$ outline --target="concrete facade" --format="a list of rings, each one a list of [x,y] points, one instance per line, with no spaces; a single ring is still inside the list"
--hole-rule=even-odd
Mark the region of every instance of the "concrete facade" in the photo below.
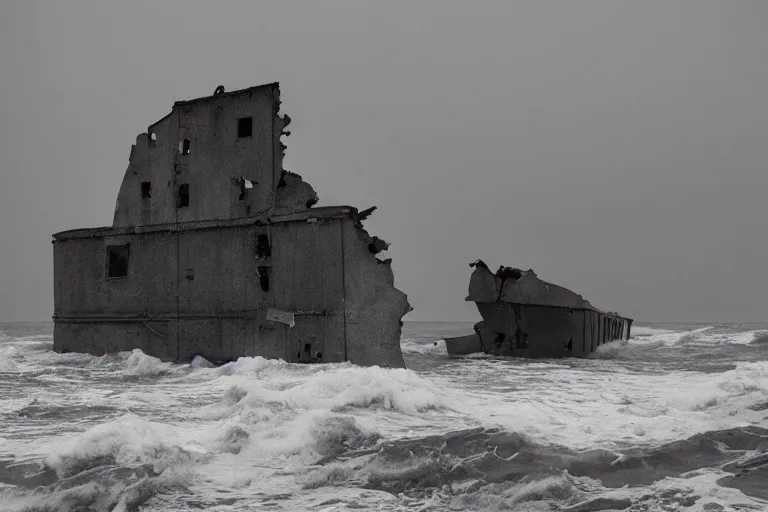
[[[218,88],[214,96],[175,103],[172,112],[138,136],[118,195],[112,227],[69,231],[54,235],[54,348],[58,351],[79,351],[99,354],[136,348],[165,360],[188,361],[197,354],[218,362],[256,355],[294,362],[351,362],[362,365],[404,367],[399,341],[402,316],[410,310],[406,296],[395,288],[390,260],[383,261],[374,256],[382,247],[362,228],[362,215],[350,206],[312,208],[318,199],[313,189],[298,176],[282,169],[285,129],[291,119],[279,115],[280,99],[277,83],[227,93]]]
[[[475,325],[476,336],[447,339],[445,344],[450,354],[458,355],[473,352],[485,352],[494,355],[555,358],[564,357],[584,357],[606,342],[630,338],[631,319],[599,310],[582,297],[567,289],[541,280],[532,270],[524,271],[502,266],[494,275],[481,260],[472,264],[475,268],[470,280],[469,293],[466,300],[475,302],[484,321]]]

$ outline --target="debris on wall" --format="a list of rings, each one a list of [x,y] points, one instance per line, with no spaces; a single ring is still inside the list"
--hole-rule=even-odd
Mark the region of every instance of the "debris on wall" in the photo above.
[[[369,247],[369,251],[373,254],[377,254],[388,249],[390,245],[389,243],[383,240],[376,236],[372,236],[370,240],[368,247]]]
[[[274,308],[267,308],[266,318],[267,320],[277,322],[293,327],[295,326],[295,314],[291,312],[282,311]]]
[[[377,206],[373,206],[369,208],[364,210],[363,210],[358,213],[358,220],[361,222],[368,218],[377,208]]]
[[[286,211],[294,211],[308,209],[315,205],[319,200],[317,195],[313,187],[304,181],[300,175],[289,171],[283,170],[278,183],[276,193],[276,209]]]

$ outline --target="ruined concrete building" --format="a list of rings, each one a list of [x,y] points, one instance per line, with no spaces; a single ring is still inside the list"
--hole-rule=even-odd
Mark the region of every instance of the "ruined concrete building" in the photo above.
[[[55,313],[54,349],[61,352],[74,351],[100,354],[137,348],[165,360],[188,361],[197,354],[218,362],[256,355],[294,362],[350,362],[361,365],[404,366],[400,343],[401,317],[411,309],[405,295],[395,288],[391,264],[374,256],[389,245],[365,231],[360,223],[373,209],[360,212],[349,206],[312,207],[319,201],[311,185],[282,167],[289,116],[280,116],[280,87],[275,83],[227,93],[220,85],[212,96],[174,103],[172,111],[137,137],[120,190],[111,227],[67,231],[54,235]]]
[[[524,271],[509,267],[500,267],[494,274],[481,259],[469,265],[475,268],[470,279],[467,301],[475,302],[483,320],[475,325],[475,334],[445,340],[448,354],[457,355],[480,352],[496,355],[531,357],[584,357],[601,345],[610,341],[629,338],[632,320],[618,315],[599,310],[581,296],[567,289],[539,279],[533,270]]]

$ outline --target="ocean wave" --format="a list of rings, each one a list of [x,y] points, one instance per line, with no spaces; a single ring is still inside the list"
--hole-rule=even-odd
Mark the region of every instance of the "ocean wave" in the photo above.
[[[631,449],[621,452],[602,450],[575,451],[556,445],[539,444],[518,433],[494,429],[470,429],[446,434],[384,443],[378,450],[347,454],[343,460],[334,460],[321,467],[311,469],[297,479],[306,488],[355,485],[400,494],[435,497],[436,491],[448,503],[470,509],[514,509],[524,502],[536,502],[566,510],[596,510],[666,503],[673,508],[690,507],[704,498],[693,490],[679,486],[678,479],[698,470],[721,467],[726,471],[737,464],[762,467],[768,465],[765,455],[755,455],[755,450],[768,443],[768,430],[754,428],[713,431],[656,447]],[[658,487],[655,495],[639,484]]]
[[[706,357],[711,357],[712,350],[733,350],[750,349],[759,350],[762,345],[768,345],[768,332],[757,330],[740,331],[720,330],[715,330],[711,326],[690,331],[667,331],[654,329],[652,333],[637,335],[633,331],[633,337],[628,340],[619,340],[610,342],[598,347],[591,357],[598,359],[609,359],[632,360],[655,359],[661,357],[669,359],[676,353],[696,357],[702,360]],[[734,352],[723,352],[724,355],[742,355]]]
[[[0,489],[0,499],[6,512],[75,512],[90,511],[133,512],[157,494],[184,491],[190,479],[185,471],[168,471],[158,475],[153,473],[147,467],[125,467],[113,466],[102,468],[99,472],[92,471],[45,486],[38,487],[30,492],[21,492],[15,488]]]
[[[187,441],[174,429],[167,425],[142,419],[134,414],[126,414],[118,419],[92,427],[74,438],[64,441],[58,441],[45,460],[45,465],[55,471],[60,478],[71,476],[88,468],[108,462],[124,465],[133,464],[150,464],[158,473],[171,466],[204,460],[210,454],[197,443]]]
[[[574,512],[606,509],[703,511],[749,504],[759,511],[765,504],[754,499],[768,474],[765,468],[768,432],[762,429],[768,404],[768,362],[745,358],[762,350],[758,343],[728,343],[726,329],[661,332],[604,345],[593,359],[511,360],[500,358],[467,358],[449,363],[429,339],[447,335],[445,330],[402,343],[405,352],[418,355],[410,370],[355,366],[351,364],[302,365],[250,356],[215,368],[201,360],[188,364],[165,363],[138,350],[103,356],[52,353],[29,340],[17,345],[0,391],[8,398],[2,419],[9,425],[0,433],[0,509],[24,511],[247,509],[256,507],[292,510],[358,509],[377,510],[564,510]],[[717,359],[710,347],[725,347],[742,355],[717,368],[700,368],[692,358]],[[761,339],[757,331],[749,331],[752,341]]]
[[[190,481],[194,466],[209,459],[210,453],[198,444],[188,441],[170,426],[148,421],[129,413],[115,420],[97,425],[72,438],[66,439],[60,438],[38,449],[50,452],[42,461],[41,471],[37,474],[27,474],[22,478],[17,478],[17,486],[3,491],[0,497],[13,510],[36,511],[65,511],[98,510],[124,511],[133,510],[157,493],[181,487]],[[25,487],[30,488],[32,492],[26,492]]]
[[[154,377],[170,373],[184,371],[188,366],[175,363],[162,361],[155,357],[147,355],[139,349],[113,353],[98,356],[90,354],[74,352],[60,353],[52,351],[49,345],[43,346],[9,343],[3,348],[3,357],[5,369],[23,370],[28,373],[38,373],[47,369],[59,374],[69,368],[79,368],[88,370],[92,372],[104,372],[110,375],[125,377]]]
[[[768,362],[764,361],[757,362],[747,362],[737,363],[734,370],[727,371],[719,375],[716,382],[718,387],[732,396],[739,396],[754,393],[768,398]]]
[[[445,340],[441,339],[433,341],[419,342],[410,339],[406,339],[401,342],[401,351],[405,354],[428,354],[447,355]]]
[[[392,410],[407,414],[417,414],[425,411],[445,408],[435,385],[410,370],[373,367],[356,367],[348,364],[330,365],[323,367],[293,364],[258,358],[241,358],[228,369],[222,368],[216,369],[224,375],[235,375],[239,378],[234,381],[235,389],[228,391],[225,400],[230,401],[236,397],[236,403],[255,405],[275,403],[298,409],[321,409],[341,412],[347,408],[382,409]],[[243,378],[246,376],[259,378]]]

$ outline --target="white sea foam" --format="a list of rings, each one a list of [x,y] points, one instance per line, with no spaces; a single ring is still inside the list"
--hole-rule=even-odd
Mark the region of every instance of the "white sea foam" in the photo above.
[[[0,353],[13,358],[12,373],[18,381],[24,375],[25,399],[2,396],[0,437],[0,456],[20,462],[43,461],[61,478],[89,475],[97,480],[77,487],[35,491],[11,488],[0,489],[0,498],[19,510],[30,507],[67,510],[62,503],[108,503],[111,510],[129,509],[150,496],[147,510],[185,509],[245,510],[259,506],[297,510],[360,507],[365,509],[464,506],[469,509],[502,506],[517,510],[577,504],[594,494],[609,499],[641,500],[643,495],[673,492],[659,507],[677,503],[677,510],[703,510],[703,503],[730,504],[751,501],[739,491],[718,486],[714,481],[726,473],[714,470],[686,478],[668,478],[649,486],[611,491],[588,479],[559,474],[480,490],[471,479],[459,481],[450,495],[439,489],[415,497],[365,489],[353,480],[361,475],[339,461],[316,467],[317,461],[352,452],[375,454],[381,443],[436,435],[469,427],[502,427],[505,431],[522,433],[543,447],[557,444],[576,449],[606,448],[617,454],[626,447],[651,446],[711,430],[748,425],[768,427],[764,412],[750,409],[751,404],[768,401],[768,362],[738,360],[714,371],[687,368],[687,360],[668,368],[660,362],[682,351],[733,344],[736,350],[753,350],[738,340],[758,337],[760,332],[721,334],[717,332],[656,330],[637,334],[634,339],[602,346],[596,359],[551,361],[503,360],[489,357],[456,359],[448,364],[443,354],[436,354],[433,368],[423,363],[445,347],[404,340],[404,352],[418,358],[420,371],[361,367],[346,363],[317,366],[246,357],[220,367],[164,363],[137,350],[100,357],[78,354],[56,354],[32,341],[0,343]],[[40,415],[46,411],[83,411],[53,419]],[[135,471],[136,479],[123,478],[121,471]],[[703,497],[688,506],[692,494]]]
[[[452,399],[446,403],[453,409],[480,420],[485,424],[496,424],[508,429],[527,433],[540,442],[553,442],[575,448],[633,443],[654,444],[689,436],[699,432],[748,424],[768,426],[763,413],[748,409],[750,404],[768,399],[768,379],[765,374],[768,363],[741,363],[734,369],[718,376],[696,371],[674,371],[655,374],[633,372],[607,373],[599,371],[603,361],[586,361],[582,369],[552,369],[543,375],[531,365],[516,365],[506,370],[498,365],[494,377],[494,386],[476,391],[450,385],[453,378],[440,378],[444,388],[453,392]],[[465,376],[466,381],[472,381],[491,373],[484,369]]]
[[[660,334],[665,334],[677,332],[669,329],[654,328],[642,326],[635,325],[631,327],[631,333],[633,337],[643,337],[652,336]]]
[[[145,354],[139,349],[134,349],[125,360],[125,371],[141,376],[155,376],[169,371],[174,366],[170,363],[163,362],[157,358]]]
[[[439,339],[439,340],[424,342],[420,342],[412,340],[403,340],[401,343],[401,349],[404,354],[426,354],[442,356],[447,354],[446,349],[446,344],[444,339]]]
[[[180,435],[179,431],[165,424],[147,421],[131,413],[112,421],[98,425],[77,436],[50,447],[51,452],[44,462],[62,477],[71,475],[92,464],[94,460],[108,458],[119,464],[152,464],[158,472],[178,464],[204,460],[210,453],[199,443]]]

